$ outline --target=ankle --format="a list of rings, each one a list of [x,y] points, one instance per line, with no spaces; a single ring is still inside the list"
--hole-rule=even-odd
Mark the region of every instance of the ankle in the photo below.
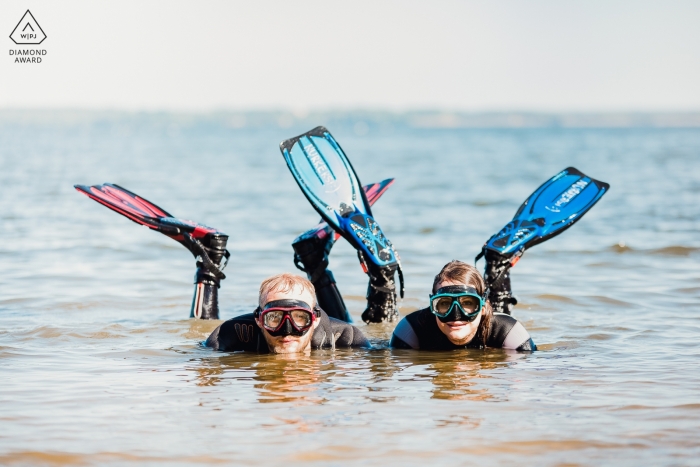
[[[363,321],[368,322],[390,322],[395,321],[398,317],[396,284],[394,280],[394,275],[397,269],[397,265],[393,265],[381,267],[372,264],[368,264],[368,270],[369,282],[367,296],[367,309],[363,312],[362,317]]]

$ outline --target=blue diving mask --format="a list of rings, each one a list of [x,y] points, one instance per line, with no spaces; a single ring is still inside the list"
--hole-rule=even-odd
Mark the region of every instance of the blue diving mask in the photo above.
[[[485,302],[484,297],[479,294],[475,288],[461,285],[455,286],[448,286],[438,289],[435,294],[430,295],[430,308],[432,313],[442,322],[446,322],[463,321],[472,322],[477,318],[483,307]]]

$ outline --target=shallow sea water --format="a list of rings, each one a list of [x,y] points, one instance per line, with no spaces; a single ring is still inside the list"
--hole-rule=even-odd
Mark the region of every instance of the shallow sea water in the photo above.
[[[240,118],[154,114],[61,114],[20,116],[0,113],[0,269],[0,465],[392,465],[602,465],[700,465],[700,315],[700,129],[427,129],[391,121],[359,121],[357,116],[336,114],[323,121],[281,119],[276,125],[244,125]],[[199,344],[219,322],[188,320],[195,262],[184,248],[166,237],[140,227],[72,190],[72,184],[119,183],[179,216],[217,227],[229,234],[232,257],[220,292],[222,319],[252,311],[261,279],[282,271],[294,272],[290,242],[318,220],[289,174],[276,145],[310,128],[325,123],[344,147],[364,183],[395,176],[396,182],[374,208],[376,217],[401,254],[408,284],[402,315],[425,305],[432,277],[450,258],[472,261],[484,241],[508,221],[524,198],[546,179],[570,165],[611,184],[611,191],[573,229],[527,252],[513,272],[513,287],[521,302],[513,313],[528,329],[542,351],[525,355],[497,350],[418,353],[385,349],[393,325],[360,325],[379,348],[369,351],[315,351],[303,358],[209,351]],[[356,323],[363,309],[366,283],[353,250],[341,240],[332,251],[331,267]]]

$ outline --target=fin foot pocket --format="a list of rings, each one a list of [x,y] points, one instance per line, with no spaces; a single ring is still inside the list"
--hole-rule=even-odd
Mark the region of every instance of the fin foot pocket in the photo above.
[[[332,234],[323,230],[314,230],[297,237],[292,244],[294,251],[294,262],[296,267],[307,274],[308,278],[313,284],[322,278],[329,263],[328,256],[334,243],[334,239]]]
[[[397,258],[391,241],[384,235],[382,230],[377,221],[370,216],[357,211],[348,217],[338,217],[339,228],[346,233],[346,237],[349,241],[357,250],[362,252],[369,261],[380,267],[388,266],[397,262]]]

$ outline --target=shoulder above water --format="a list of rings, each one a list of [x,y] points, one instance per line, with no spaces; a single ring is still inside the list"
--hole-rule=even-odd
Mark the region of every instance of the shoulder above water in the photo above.
[[[440,331],[430,310],[426,308],[412,313],[403,318],[396,327],[393,333],[390,345],[395,348],[435,350],[444,350],[455,349],[465,347],[452,344]],[[489,328],[489,334],[487,342],[487,347],[529,351],[537,349],[524,326],[516,319],[509,315],[501,313],[494,313]]]
[[[526,328],[515,318],[510,315],[502,313],[494,313],[491,321],[489,337],[487,345],[506,349],[525,350],[537,350]],[[492,343],[497,345],[489,345]]]
[[[268,353],[269,349],[252,313],[248,313],[227,320],[214,330],[205,342],[206,346],[218,351],[255,351],[261,353]],[[359,329],[346,322],[328,317],[326,313],[322,312],[319,325],[313,333],[311,345],[313,349],[326,348],[367,348],[371,347],[370,343]]]

